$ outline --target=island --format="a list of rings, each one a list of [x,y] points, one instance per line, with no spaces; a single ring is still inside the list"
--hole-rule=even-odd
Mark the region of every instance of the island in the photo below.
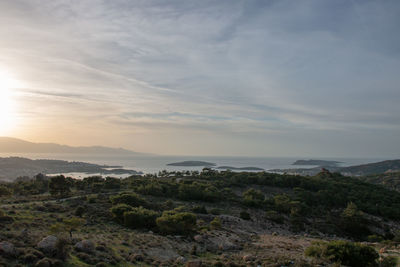
[[[337,165],[343,162],[336,161],[318,160],[311,159],[309,160],[299,160],[295,161],[292,165],[308,165],[325,166],[339,166]]]
[[[83,162],[58,160],[42,159],[33,160],[31,159],[19,157],[7,157],[3,158],[0,158],[0,180],[5,181],[12,181],[19,177],[26,176],[32,176],[41,173],[46,174],[63,173],[80,172],[88,174],[94,174],[98,173],[103,174],[129,174],[134,175],[143,173],[134,170],[124,169],[120,166],[115,166],[101,165]]]
[[[263,168],[255,167],[240,167],[224,166],[220,166],[215,169],[235,170],[250,171],[264,171],[264,169]]]
[[[215,165],[217,164],[208,162],[202,161],[181,161],[183,162],[170,163],[166,165],[169,166],[177,166],[194,167],[208,167],[217,166]]]

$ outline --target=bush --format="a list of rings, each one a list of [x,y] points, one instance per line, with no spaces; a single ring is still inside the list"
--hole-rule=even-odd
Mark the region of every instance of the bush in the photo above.
[[[213,229],[219,229],[223,226],[222,225],[221,221],[219,217],[215,217],[210,223],[210,227]]]
[[[394,267],[399,266],[397,265],[398,261],[397,257],[392,256],[388,256],[383,258],[380,264],[380,267]]]
[[[264,195],[261,191],[253,189],[250,189],[243,193],[243,202],[245,205],[254,207],[262,205],[263,201],[265,200],[265,196]]]
[[[85,212],[86,211],[85,207],[81,206],[78,206],[75,211],[75,216],[82,217],[82,216]]]
[[[124,220],[124,225],[131,228],[152,228],[156,226],[156,225],[155,221],[159,214],[156,212],[152,210],[146,209],[142,207],[137,207],[139,208],[132,208],[132,210],[124,212],[123,214]]]
[[[284,217],[275,211],[267,211],[266,213],[266,217],[267,219],[279,224],[285,223],[284,222]]]
[[[195,213],[206,214],[208,213],[205,207],[206,206],[196,206],[192,208],[192,211]]]
[[[215,215],[220,215],[221,214],[221,210],[217,209],[218,208],[214,208],[210,210],[210,214]]]
[[[6,186],[0,185],[0,197],[5,196],[7,196],[11,194],[11,192]]]
[[[240,218],[244,220],[251,220],[250,214],[248,212],[244,211],[240,212]]]
[[[187,234],[191,232],[195,229],[196,225],[196,217],[193,213],[183,212],[168,211],[164,211],[161,217],[157,218],[156,221],[157,226],[160,232],[167,234]]]
[[[120,204],[125,204],[129,205],[133,207],[146,206],[146,201],[137,194],[135,193],[120,193],[120,194],[113,196],[110,197],[111,203],[112,201],[113,205]]]
[[[118,204],[114,206],[110,209],[110,210],[115,220],[119,222],[119,223],[123,223],[124,219],[124,213],[127,212],[131,211],[133,208],[133,207],[126,204]]]
[[[381,236],[375,235],[369,235],[367,238],[369,242],[380,242],[384,240]]]
[[[379,257],[378,253],[371,247],[357,243],[350,242],[346,241],[332,241],[327,243],[317,242],[312,245],[305,250],[305,255],[307,256],[321,258],[334,262],[353,267],[362,267],[375,266],[377,265],[376,261]]]

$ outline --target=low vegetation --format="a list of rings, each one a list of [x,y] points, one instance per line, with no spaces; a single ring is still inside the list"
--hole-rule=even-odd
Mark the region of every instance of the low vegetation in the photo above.
[[[340,264],[352,266],[395,266],[398,254],[396,246],[400,240],[400,193],[380,186],[364,182],[357,178],[346,177],[339,174],[324,172],[312,177],[273,174],[264,172],[255,173],[222,171],[204,169],[203,172],[161,172],[157,175],[133,176],[123,179],[93,176],[78,180],[62,176],[48,177],[39,174],[31,179],[20,179],[12,183],[2,183],[0,187],[0,265],[13,266],[23,265],[30,261],[35,266],[55,266],[62,264],[66,266],[149,266],[182,266],[194,261],[202,261],[204,266],[257,265],[279,264],[283,265],[312,266],[319,264]],[[45,249],[43,243],[51,247]]]

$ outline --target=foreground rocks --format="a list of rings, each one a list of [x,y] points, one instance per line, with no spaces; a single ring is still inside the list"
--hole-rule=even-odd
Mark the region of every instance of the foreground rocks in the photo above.
[[[93,241],[89,240],[83,240],[75,244],[74,249],[80,252],[84,252],[90,254],[95,250],[95,245]]]
[[[0,254],[8,257],[12,257],[16,256],[17,252],[14,245],[11,243],[6,241],[2,241],[1,243],[0,241]]]
[[[41,250],[46,253],[52,253],[56,252],[57,248],[58,238],[55,236],[53,234],[42,239],[37,245],[37,247]]]

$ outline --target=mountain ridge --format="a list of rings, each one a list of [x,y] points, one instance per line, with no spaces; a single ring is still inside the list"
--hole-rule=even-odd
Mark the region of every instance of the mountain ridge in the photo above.
[[[76,153],[91,154],[113,154],[136,155],[149,155],[146,153],[137,152],[121,148],[115,148],[103,146],[72,146],[53,143],[36,143],[12,137],[0,137],[0,153],[61,153],[72,154]]]

